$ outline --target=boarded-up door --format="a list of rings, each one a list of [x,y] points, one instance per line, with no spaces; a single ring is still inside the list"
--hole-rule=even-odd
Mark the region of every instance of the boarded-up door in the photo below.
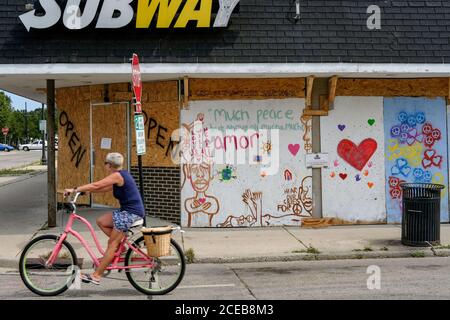
[[[92,150],[93,154],[92,161],[91,181],[97,181],[102,179],[108,175],[104,162],[107,154],[111,152],[120,152],[124,157],[124,169],[128,169],[128,133],[127,118],[128,104],[123,103],[119,104],[108,104],[92,105],[92,118],[91,122],[92,142]],[[106,206],[119,207],[117,200],[113,196],[111,191],[106,193],[97,193],[92,195],[92,201],[93,205],[102,205]]]
[[[402,193],[400,185],[402,182],[419,183],[436,183],[443,184],[446,188],[442,191],[441,212],[441,222],[449,222],[448,201],[448,184],[447,143],[446,104],[443,98],[430,99],[426,98],[418,98],[398,97],[398,98],[384,98],[384,114],[386,166],[386,187],[388,223],[401,223],[402,205]]]

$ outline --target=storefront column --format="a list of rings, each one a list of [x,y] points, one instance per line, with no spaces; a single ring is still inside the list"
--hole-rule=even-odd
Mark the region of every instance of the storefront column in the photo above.
[[[312,168],[312,180],[313,206],[312,217],[317,218],[322,218],[322,177],[320,168]],[[320,95],[328,95],[328,79],[324,78],[317,78],[314,80],[314,84],[312,96],[312,108],[316,110],[320,110]],[[312,149],[313,153],[320,153],[321,151],[320,119],[320,116],[312,116]]]
[[[56,200],[56,179],[55,156],[55,80],[47,80],[47,145],[48,159],[47,164],[48,186],[48,228],[56,227],[56,213],[57,209]]]

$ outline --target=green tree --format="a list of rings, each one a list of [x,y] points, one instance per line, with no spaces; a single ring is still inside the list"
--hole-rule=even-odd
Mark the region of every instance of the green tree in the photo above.
[[[8,124],[8,120],[10,115],[13,110],[11,106],[11,101],[9,97],[7,96],[2,92],[0,92],[0,128],[7,127]]]

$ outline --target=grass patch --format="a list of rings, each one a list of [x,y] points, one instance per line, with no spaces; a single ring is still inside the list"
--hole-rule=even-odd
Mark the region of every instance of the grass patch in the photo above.
[[[310,245],[307,249],[303,249],[293,250],[292,253],[306,253],[314,255],[316,255],[322,253],[316,248]]]
[[[353,249],[352,252],[360,252],[363,250],[361,249]]]
[[[425,257],[425,253],[426,252],[422,251],[418,250],[420,251],[415,251],[411,253],[411,257],[417,258],[421,258]]]
[[[380,247],[380,251],[386,251],[390,250],[386,247],[382,247],[381,249]]]
[[[189,263],[189,264],[194,262],[195,260],[195,254],[194,249],[190,248],[189,249],[185,251],[186,262]]]
[[[306,253],[310,254],[314,254],[314,255],[322,253],[317,249],[318,248],[312,247],[311,245],[307,248]]]
[[[363,259],[364,258],[362,254],[357,254],[353,257],[356,259]]]
[[[4,170],[0,170],[0,177],[5,176],[19,176],[24,174],[28,174],[29,173],[34,172],[34,170],[14,169],[2,169]]]
[[[450,245],[440,245],[438,246],[433,247],[436,249],[450,249]]]
[[[363,250],[363,251],[368,252],[370,252],[374,250],[369,246],[365,246]]]

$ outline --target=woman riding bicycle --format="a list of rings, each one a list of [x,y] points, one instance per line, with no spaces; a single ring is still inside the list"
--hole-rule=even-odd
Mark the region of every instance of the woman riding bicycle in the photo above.
[[[111,213],[104,214],[97,219],[97,224],[104,233],[109,237],[108,246],[99,266],[92,275],[82,273],[81,278],[83,282],[99,285],[101,277],[109,264],[113,261],[115,253],[121,241],[135,221],[143,219],[145,212],[143,202],[135,182],[133,178],[128,171],[122,169],[124,158],[120,153],[109,153],[106,157],[105,166],[109,175],[105,178],[96,182],[84,185],[71,189],[65,189],[66,194],[77,192],[87,192],[96,193],[113,191],[113,195],[120,202],[120,209],[115,210]]]

